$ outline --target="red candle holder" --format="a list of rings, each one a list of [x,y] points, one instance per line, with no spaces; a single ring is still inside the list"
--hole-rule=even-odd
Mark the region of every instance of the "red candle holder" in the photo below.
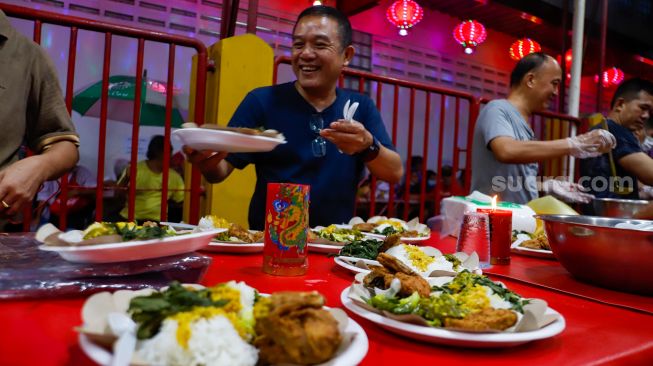
[[[491,208],[477,208],[477,212],[485,213],[488,214],[490,223],[490,264],[505,265],[510,264],[510,250],[512,235],[512,211],[508,210],[503,210]]]

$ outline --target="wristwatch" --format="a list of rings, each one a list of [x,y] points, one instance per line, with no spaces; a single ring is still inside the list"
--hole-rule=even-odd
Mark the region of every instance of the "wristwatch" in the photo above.
[[[379,155],[380,151],[381,145],[377,138],[373,136],[373,141],[371,145],[357,154],[362,160],[362,161],[366,163],[371,161],[373,160]]]

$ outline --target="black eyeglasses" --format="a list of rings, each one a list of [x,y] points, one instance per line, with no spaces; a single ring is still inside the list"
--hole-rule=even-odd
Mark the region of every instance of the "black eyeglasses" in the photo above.
[[[326,155],[326,141],[323,137],[319,135],[320,131],[324,126],[324,122],[323,118],[321,114],[312,114],[309,121],[310,130],[318,136],[311,142],[312,152],[315,157],[322,157]]]

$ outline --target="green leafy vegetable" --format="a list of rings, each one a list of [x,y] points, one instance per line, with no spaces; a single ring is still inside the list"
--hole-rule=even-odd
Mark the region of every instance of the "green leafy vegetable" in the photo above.
[[[452,254],[445,254],[444,257],[445,259],[453,264],[453,270],[457,272],[458,268],[462,263],[457,257]]]
[[[383,243],[382,241],[371,239],[366,240],[357,240],[347,244],[340,249],[339,255],[374,260],[377,258],[379,250]]]
[[[208,289],[196,290],[188,289],[182,286],[177,282],[173,282],[167,290],[162,292],[155,292],[148,296],[137,297],[131,300],[128,311],[133,319],[138,325],[137,335],[138,339],[149,339],[159,332],[162,322],[168,317],[178,313],[191,310],[196,306],[207,306],[222,307],[227,304],[230,300],[222,300],[214,301],[212,300]]]

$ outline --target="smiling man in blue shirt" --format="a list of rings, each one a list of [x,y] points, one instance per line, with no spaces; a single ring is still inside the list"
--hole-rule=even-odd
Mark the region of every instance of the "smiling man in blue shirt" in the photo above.
[[[264,225],[266,188],[268,182],[287,182],[311,185],[310,226],[347,222],[353,213],[356,188],[365,167],[381,180],[397,184],[403,175],[401,159],[395,151],[378,111],[370,97],[337,88],[337,82],[342,70],[352,59],[354,51],[351,41],[351,26],[347,18],[333,7],[314,6],[301,13],[293,30],[292,69],[297,78],[294,82],[256,89],[248,94],[231,119],[230,126],[275,129],[284,134],[287,142],[268,153],[245,153],[231,154],[185,149],[190,162],[198,167],[206,179],[213,183],[222,181],[236,168],[241,169],[250,164],[255,164],[257,176],[256,188],[250,203],[249,222],[251,228],[262,229]],[[350,122],[344,119],[343,110],[348,102],[350,106],[358,102],[358,107]]]

